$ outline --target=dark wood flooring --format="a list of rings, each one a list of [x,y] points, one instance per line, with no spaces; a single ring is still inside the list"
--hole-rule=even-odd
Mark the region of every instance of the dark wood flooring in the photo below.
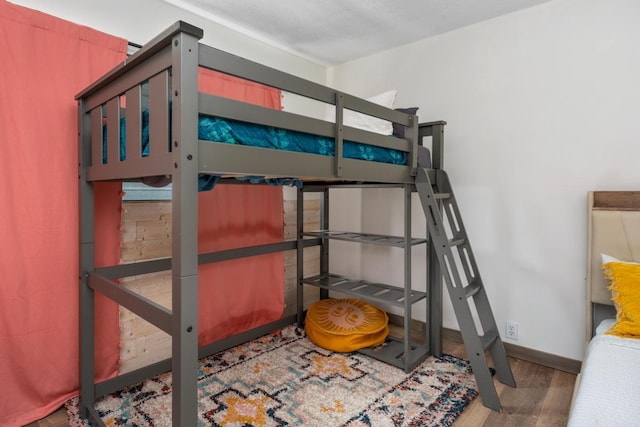
[[[480,397],[474,399],[454,423],[454,427],[479,426],[495,427],[506,426],[516,426],[521,427],[532,426],[543,427],[566,426],[568,418],[576,375],[513,358],[509,358],[510,365],[517,384],[516,388],[506,386],[496,381],[496,387],[503,410],[499,413],[483,407]],[[462,358],[466,358],[466,353],[463,344],[446,340],[443,343],[443,352]]]

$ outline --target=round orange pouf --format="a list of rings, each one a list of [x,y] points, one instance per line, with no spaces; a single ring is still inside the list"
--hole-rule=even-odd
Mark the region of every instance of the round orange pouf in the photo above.
[[[375,346],[383,343],[388,335],[388,317],[385,312],[361,300],[353,298],[345,299],[327,299],[321,300],[311,305],[308,310],[305,321],[305,331],[310,340],[320,347],[337,352],[351,352],[362,348]]]

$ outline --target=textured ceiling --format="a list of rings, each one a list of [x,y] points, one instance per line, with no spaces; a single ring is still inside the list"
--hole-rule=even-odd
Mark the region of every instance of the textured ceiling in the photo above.
[[[416,40],[442,33],[552,0],[161,0],[187,10],[310,60],[327,65],[335,65],[409,43]]]

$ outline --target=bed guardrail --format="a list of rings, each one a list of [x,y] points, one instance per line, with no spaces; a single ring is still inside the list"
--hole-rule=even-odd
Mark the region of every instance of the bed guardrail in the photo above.
[[[87,175],[88,181],[134,179],[144,177],[171,174],[173,169],[171,150],[171,100],[177,85],[172,80],[172,61],[179,57],[173,50],[180,47],[172,45],[170,38],[183,31],[201,38],[202,32],[187,24],[179,22],[77,96],[80,103],[82,125],[91,129],[84,142],[84,149],[91,152]],[[378,147],[390,148],[407,153],[407,165],[411,171],[407,176],[414,175],[417,167],[417,118],[304,79],[198,43],[198,56],[199,66],[276,88],[336,107],[336,119],[335,123],[288,112],[273,110],[200,92],[197,100],[181,100],[193,103],[200,113],[335,138],[335,155],[333,159],[333,177],[339,179],[344,173],[343,141],[348,140]],[[408,130],[406,139],[376,134],[342,125],[344,108],[404,125]],[[148,116],[148,136],[143,137],[143,110]]]

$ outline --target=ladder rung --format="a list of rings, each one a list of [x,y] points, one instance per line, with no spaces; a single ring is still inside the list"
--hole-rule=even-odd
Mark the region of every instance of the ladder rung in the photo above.
[[[436,192],[434,193],[435,199],[448,199],[451,197],[451,193],[440,193]]]
[[[492,331],[485,332],[485,334],[481,337],[481,341],[483,349],[487,349],[493,345],[497,340],[499,337],[497,330],[490,330]]]
[[[450,247],[460,246],[466,242],[466,239],[464,238],[457,238],[453,239],[450,239],[449,242]]]
[[[476,277],[469,285],[464,288],[465,295],[468,299],[469,298],[475,295],[481,290],[482,286],[482,284],[480,280]]]

